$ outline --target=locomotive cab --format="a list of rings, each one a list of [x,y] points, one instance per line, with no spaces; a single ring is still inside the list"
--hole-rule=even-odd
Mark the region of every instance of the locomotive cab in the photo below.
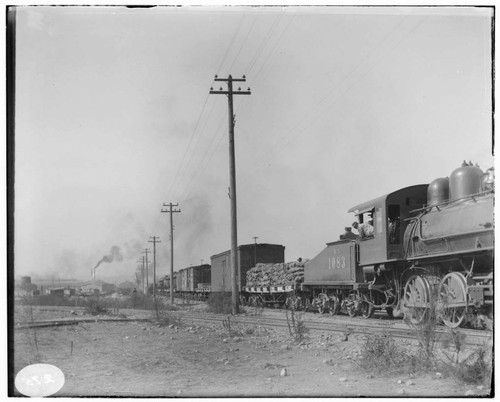
[[[404,259],[403,239],[405,230],[408,223],[407,219],[410,217],[410,211],[422,207],[426,202],[428,184],[408,187],[399,190],[353,207],[348,212],[354,213],[359,223],[371,223],[373,227],[373,236],[359,237],[359,266],[372,266],[400,261]]]

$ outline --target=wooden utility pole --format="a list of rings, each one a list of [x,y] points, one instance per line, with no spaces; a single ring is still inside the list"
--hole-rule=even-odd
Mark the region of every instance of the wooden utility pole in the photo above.
[[[254,267],[256,266],[257,262],[257,241],[258,237],[253,237],[254,241]]]
[[[139,265],[135,273],[135,277],[138,290],[139,289],[140,289],[139,285],[140,285],[142,280],[141,277],[142,269]],[[138,271],[140,272],[137,272]]]
[[[142,263],[141,271],[142,285],[143,292],[146,293],[144,292],[145,282],[144,278],[145,268],[145,264],[144,266],[145,261],[145,257],[143,256],[142,255],[142,259],[138,261]]]
[[[143,252],[144,253],[145,253],[146,279],[146,295],[149,296],[149,280],[148,265],[149,267],[148,258],[148,253],[151,251],[147,248],[145,248]]]
[[[168,204],[163,204],[164,207],[169,207],[169,210],[161,210],[162,213],[170,213],[170,234],[171,248],[171,252],[170,287],[170,304],[174,304],[173,287],[174,260],[173,239],[173,213],[179,213],[182,211],[179,209],[174,209],[172,208],[178,206],[178,204],[172,204],[171,202]]]
[[[226,78],[220,78],[216,75],[213,81],[222,81],[227,82],[228,89],[226,91],[221,87],[218,91],[211,88],[210,94],[220,94],[227,95],[228,101],[229,142],[230,174],[230,190],[231,212],[231,261],[232,283],[232,314],[236,315],[239,311],[239,296],[238,275],[239,271],[238,262],[237,222],[236,186],[234,132],[235,117],[233,111],[233,95],[251,95],[250,88],[246,91],[240,89],[239,87],[237,91],[233,91],[233,82],[246,82],[245,75],[241,78],[234,78],[230,75]]]
[[[149,241],[147,242],[153,243],[153,296],[156,301],[156,243],[160,243],[161,242],[159,238],[155,236],[151,236]]]

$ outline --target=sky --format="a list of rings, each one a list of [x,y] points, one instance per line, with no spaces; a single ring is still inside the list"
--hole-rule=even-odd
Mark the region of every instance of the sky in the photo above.
[[[99,263],[96,279],[119,281],[133,280],[146,247],[152,262],[151,236],[160,237],[156,247],[157,276],[170,272],[170,219],[162,204],[174,203],[181,212],[174,214],[174,270],[209,262],[211,256],[231,248],[230,231],[228,109],[226,96],[208,94],[226,84],[214,81],[214,76],[247,77],[241,88],[251,88],[251,96],[234,96],[238,227],[238,244],[269,243],[285,245],[285,260],[314,257],[355,219],[347,210],[355,205],[410,185],[428,183],[436,178],[449,176],[466,159],[478,164],[484,170],[494,165],[492,147],[491,8],[451,7],[266,7],[222,6],[133,8],[117,7],[26,7],[16,8],[15,225],[15,276],[89,279],[91,269]]]

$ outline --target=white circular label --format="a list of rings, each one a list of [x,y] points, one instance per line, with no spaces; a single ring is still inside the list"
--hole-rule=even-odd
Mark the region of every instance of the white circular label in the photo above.
[[[15,386],[20,393],[26,396],[33,397],[46,397],[54,394],[62,388],[65,382],[65,378],[63,372],[55,366],[48,364],[34,364],[26,367],[19,371],[15,379]]]

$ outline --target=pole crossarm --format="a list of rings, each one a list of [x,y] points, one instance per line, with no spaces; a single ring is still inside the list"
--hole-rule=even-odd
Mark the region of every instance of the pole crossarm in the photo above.
[[[218,94],[231,95],[229,94],[236,95],[251,95],[251,92],[249,91],[240,91],[234,92],[224,91],[210,90],[209,93],[212,94]]]
[[[242,90],[239,87],[237,90],[233,90],[232,83],[235,82],[246,82],[246,77],[244,76],[241,78],[234,78],[230,75],[226,78],[220,78],[216,75],[213,81],[224,82],[228,82],[228,90],[223,90],[222,87],[218,90],[214,90],[212,86],[210,89],[210,94],[231,95],[251,95],[250,87],[246,90]]]
[[[222,81],[226,82],[230,81],[237,82],[246,82],[246,77],[244,76],[241,78],[234,78],[230,75],[229,74],[228,78],[220,78],[216,75],[214,78],[214,81]]]

